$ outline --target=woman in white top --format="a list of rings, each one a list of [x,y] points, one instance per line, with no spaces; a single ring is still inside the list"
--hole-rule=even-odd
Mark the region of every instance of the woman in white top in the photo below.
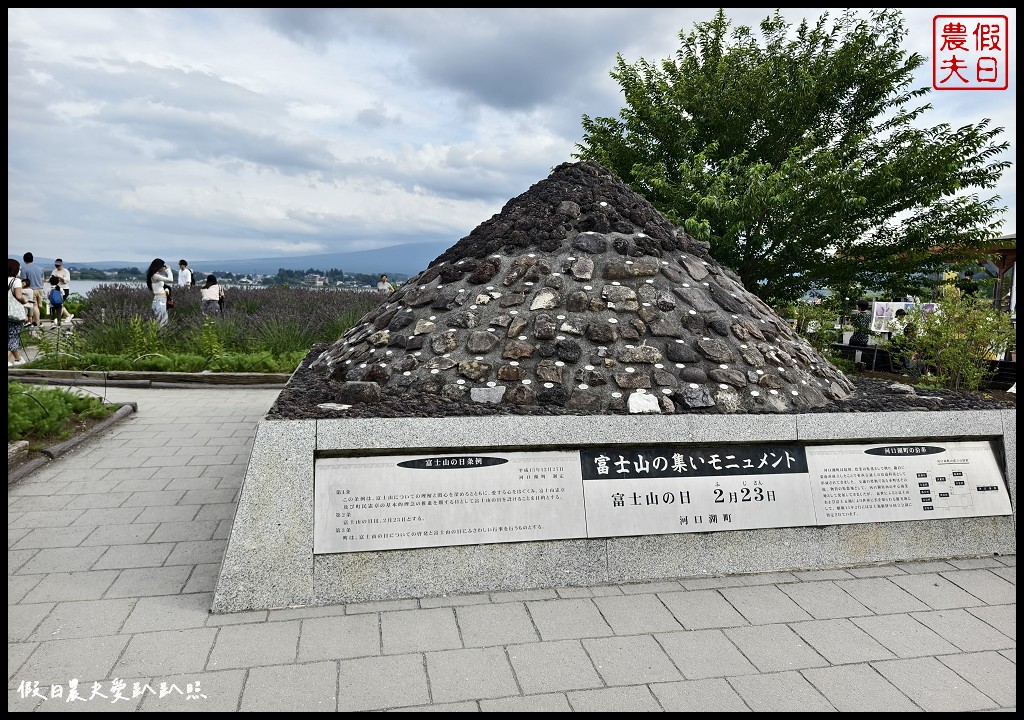
[[[168,323],[167,304],[167,295],[165,287],[171,287],[174,282],[173,274],[162,259],[156,258],[151,263],[146,274],[146,282],[153,295],[152,309],[160,327],[164,327]]]
[[[201,287],[202,307],[202,312],[207,315],[219,315],[221,308],[221,301],[224,296],[224,292],[222,288],[218,283],[217,278],[212,274],[207,276],[205,284]]]

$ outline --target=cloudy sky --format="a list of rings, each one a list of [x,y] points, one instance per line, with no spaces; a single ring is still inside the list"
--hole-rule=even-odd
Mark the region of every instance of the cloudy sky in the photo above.
[[[679,33],[713,17],[715,9],[113,9],[8,9],[8,252],[85,261],[122,260],[145,263],[154,256],[226,259],[296,256],[370,249],[411,242],[455,242],[570,157],[581,137],[581,116],[617,116],[622,104],[619,85],[609,76],[619,52],[627,62],[667,60],[679,49]],[[1013,145],[1007,158],[1015,163],[1015,10],[1003,8],[904,11],[910,33],[905,48],[931,58],[934,13],[1009,15],[1010,85],[1008,91],[932,91],[924,123],[961,125],[991,118]],[[1015,165],[997,190],[1007,208],[1005,232],[1015,232]],[[726,9],[733,24],[757,25],[773,8]],[[791,20],[817,19],[818,10],[784,10]],[[932,85],[929,61],[917,85]]]

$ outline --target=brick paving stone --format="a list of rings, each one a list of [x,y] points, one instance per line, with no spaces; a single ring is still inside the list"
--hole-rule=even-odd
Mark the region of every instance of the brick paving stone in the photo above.
[[[836,581],[836,585],[874,613],[899,613],[924,610],[930,609],[926,604],[883,576],[845,581]]]
[[[118,571],[109,571],[121,573],[106,592],[106,597],[136,597],[175,594],[181,591],[188,579],[192,569],[189,565],[166,567],[137,569],[129,569]]]
[[[780,589],[771,585],[725,588],[718,591],[752,624],[769,624],[813,619],[812,617]]]
[[[381,646],[379,622],[376,614],[311,618],[301,620],[297,662],[306,662],[330,659],[344,659],[367,656],[377,656],[381,654]]]
[[[56,603],[37,603],[8,606],[8,643],[26,641],[37,626],[51,611],[55,607]]]
[[[430,701],[426,675],[422,655],[414,654],[365,658],[338,661],[339,669],[339,679],[338,712],[355,712],[402,708],[422,705]]]
[[[865,615],[872,614],[870,610],[832,582],[824,582],[814,581],[778,586],[780,590],[796,602],[800,607],[814,618],[821,620]]]
[[[1007,649],[1015,646],[1015,641],[963,609],[953,609],[918,613],[911,613],[912,617],[931,629],[964,652]]]
[[[872,667],[926,712],[965,712],[995,709],[997,704],[955,672],[932,656],[872,663]]]
[[[778,672],[827,665],[828,661],[798,634],[785,624],[775,624],[767,626],[746,626],[721,630],[751,662],[763,673]]]
[[[122,637],[131,639],[113,671],[120,677],[139,675],[158,677],[172,674],[197,673],[206,669],[207,659],[218,631],[207,627],[142,633]]]
[[[750,624],[722,595],[718,590],[709,589],[662,593],[659,597],[685,629],[694,630],[744,625]]]
[[[845,664],[895,658],[893,654],[860,628],[847,619],[835,619],[794,623],[789,626],[795,632],[828,661],[833,664]]]
[[[39,574],[73,572],[77,570],[88,570],[97,562],[107,549],[101,545],[96,547],[72,547],[46,548],[35,551],[31,558],[17,569],[18,574]]]
[[[521,602],[465,606],[454,609],[465,647],[481,647],[536,642],[539,636],[526,609],[525,604]]]
[[[160,523],[147,542],[174,542],[211,540],[218,526],[218,521],[212,521],[186,522],[170,522]]]
[[[491,647],[429,652],[425,653],[427,670],[433,703],[448,703],[486,698],[497,698],[517,693],[519,689],[503,647]]]
[[[725,634],[723,630],[711,629],[710,630],[688,631],[673,633],[657,634],[655,638],[680,670],[685,678],[689,680],[732,676],[759,672],[757,668],[746,658]]]
[[[493,700],[483,699],[479,702],[480,710],[486,712],[568,712],[572,710],[565,695],[561,693],[550,693],[525,696],[512,696]]]
[[[82,638],[112,636],[118,633],[137,602],[134,598],[124,599],[73,601],[57,603],[49,614],[38,626],[30,639],[41,641],[60,639]]]
[[[83,546],[100,545],[122,545],[147,542],[158,525],[154,523],[137,523],[122,526],[108,525],[96,527],[83,542]]]
[[[122,633],[135,633],[203,627],[209,617],[209,610],[213,597],[207,593],[164,595],[139,598],[124,624]]]
[[[628,635],[657,632],[669,632],[683,629],[682,625],[660,599],[658,595],[653,594],[610,596],[594,598],[592,601],[616,635]]]
[[[526,694],[562,692],[570,690],[603,687],[603,682],[579,640],[561,640],[557,641],[507,646],[507,653],[520,685]]]
[[[213,670],[293,663],[296,658],[300,626],[299,620],[219,628],[216,643],[209,658],[208,669]]]
[[[239,669],[226,671],[204,672],[163,676],[160,681],[166,683],[168,688],[173,685],[185,691],[181,693],[171,692],[162,697],[148,694],[144,697],[140,709],[148,712],[237,712],[247,671]],[[187,689],[191,684],[194,697],[189,699]]]
[[[174,548],[174,543],[148,543],[144,544],[121,545],[109,547],[92,567],[96,569],[114,569],[158,567],[164,564]]]
[[[665,712],[742,712],[749,711],[749,707],[732,688],[726,680],[721,678],[710,678],[710,679],[651,684],[650,689],[659,702]]]
[[[894,577],[889,580],[893,583],[922,601],[930,608],[938,610],[954,608],[978,606],[983,604],[981,600],[956,585],[937,573],[928,573]]]
[[[834,711],[834,706],[800,673],[792,671],[759,675],[746,675],[730,678],[730,682],[737,693],[754,712],[825,712]]]
[[[596,669],[608,686],[633,685],[681,680],[682,676],[670,658],[652,637],[647,634],[627,637],[591,638],[582,640],[583,645]]]
[[[23,602],[66,601],[100,599],[116,580],[119,571],[114,570],[94,571],[49,574],[44,576],[23,598]]]
[[[402,610],[381,613],[381,632],[383,653],[386,655],[460,648],[462,644],[455,619],[454,608],[436,608],[421,610]]]
[[[942,656],[937,659],[997,703],[1001,707],[1007,708],[1016,707],[1016,663],[998,653],[992,652],[981,652],[967,654]]]
[[[1016,637],[1016,611],[1015,604],[1009,605],[986,606],[966,609],[970,614],[980,619],[1015,641]]]
[[[591,599],[553,599],[527,602],[527,608],[541,636],[544,641],[575,638],[609,636],[615,634]]]
[[[337,688],[338,667],[332,661],[271,667],[257,667],[249,671],[239,710],[245,712],[336,712],[338,703]]]
[[[1016,586],[988,569],[983,570],[960,570],[941,573],[942,576],[976,597],[984,603],[990,605],[1016,603]]]
[[[657,700],[646,686],[637,687],[620,687],[590,690],[572,691],[567,693],[568,700],[574,712],[656,712],[661,710]]]
[[[852,618],[851,621],[899,657],[916,657],[957,652],[957,648],[932,630],[910,616],[905,614]]]
[[[129,636],[103,636],[97,637],[40,642],[19,670],[18,678],[39,681],[40,685],[65,684],[74,677],[83,682],[110,679],[115,663],[129,641]]]
[[[878,673],[874,668],[866,664],[846,664],[834,667],[803,669],[801,673],[839,712],[912,712],[920,710],[910,699]]]

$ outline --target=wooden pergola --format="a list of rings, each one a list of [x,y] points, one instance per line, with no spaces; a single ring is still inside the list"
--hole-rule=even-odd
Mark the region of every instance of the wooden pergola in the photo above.
[[[996,280],[993,296],[993,306],[1001,309],[1003,306],[1002,299],[1009,291],[1007,280],[1007,275],[1016,265],[1016,233],[1011,233],[992,240],[989,246],[984,249],[985,258],[979,261],[979,265],[985,268]],[[1015,310],[1013,300],[1008,308],[1011,313]]]

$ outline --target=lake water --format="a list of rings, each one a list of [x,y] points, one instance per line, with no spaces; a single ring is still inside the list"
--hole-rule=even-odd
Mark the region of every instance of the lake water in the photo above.
[[[98,286],[111,285],[116,285],[120,284],[141,287],[145,284],[140,282],[120,281],[113,282],[107,281],[72,280],[70,286],[72,292],[85,296],[92,290]]]

